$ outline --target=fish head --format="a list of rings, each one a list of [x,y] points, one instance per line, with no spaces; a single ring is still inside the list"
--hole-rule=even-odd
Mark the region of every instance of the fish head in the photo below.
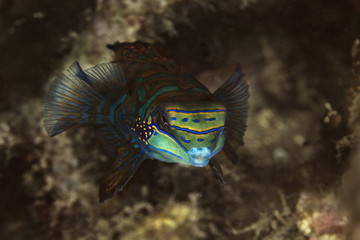
[[[149,140],[149,145],[154,150],[159,149],[155,158],[163,161],[174,162],[200,167],[204,167],[208,164],[211,157],[221,150],[224,145],[225,139],[225,126],[226,108],[222,103],[212,102],[200,102],[196,103],[166,103],[161,105],[159,109],[159,114],[153,136]]]

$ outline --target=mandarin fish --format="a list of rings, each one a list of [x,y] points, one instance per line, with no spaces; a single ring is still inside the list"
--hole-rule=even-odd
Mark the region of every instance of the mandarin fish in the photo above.
[[[83,70],[78,62],[73,63],[67,72],[59,76],[52,84],[46,98],[44,126],[49,136],[52,137],[69,129],[84,126],[94,126],[103,145],[110,154],[113,161],[108,173],[100,183],[99,193],[100,203],[113,197],[124,188],[141,164],[146,159],[153,159],[170,163],[176,163],[198,167],[210,166],[219,180],[224,183],[224,176],[220,165],[214,156],[222,149],[234,164],[238,159],[236,152],[237,147],[243,145],[243,136],[245,131],[249,97],[248,86],[243,79],[244,73],[238,64],[229,79],[213,93],[193,77],[178,66],[175,61],[161,56],[151,45],[143,42],[121,43],[106,46],[115,52],[115,59],[110,63],[103,63]]]

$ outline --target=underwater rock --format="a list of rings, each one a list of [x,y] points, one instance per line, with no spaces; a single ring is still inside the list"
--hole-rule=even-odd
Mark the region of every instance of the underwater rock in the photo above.
[[[333,194],[329,193],[328,195],[322,196],[321,195],[317,196],[312,193],[302,193],[300,197],[296,207],[297,211],[297,226],[302,233],[310,239],[332,239],[337,240],[344,239],[346,234],[346,230],[349,222],[345,209],[341,207],[339,199]]]

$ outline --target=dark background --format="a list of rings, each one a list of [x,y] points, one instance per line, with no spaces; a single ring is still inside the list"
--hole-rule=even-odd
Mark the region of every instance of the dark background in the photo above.
[[[360,45],[356,40],[360,38],[360,5],[357,0],[273,1],[258,0],[248,1],[117,1],[113,0],[93,1],[20,1],[0,0],[0,187],[0,239],[323,239],[327,235],[336,239],[357,239],[358,210],[357,197],[359,187],[358,180],[357,146]],[[111,52],[104,47],[108,42],[141,40],[152,43],[165,55],[171,57],[213,91],[230,75],[235,62],[240,62],[245,70],[251,93],[248,127],[245,137],[245,148],[238,149],[240,164],[233,166],[222,153],[220,157],[227,183],[221,187],[208,168],[192,168],[153,161],[146,161],[123,192],[106,204],[98,204],[97,183],[104,173],[107,159],[94,133],[83,128],[49,139],[42,127],[44,95],[55,76],[77,60],[85,67],[111,60]]]

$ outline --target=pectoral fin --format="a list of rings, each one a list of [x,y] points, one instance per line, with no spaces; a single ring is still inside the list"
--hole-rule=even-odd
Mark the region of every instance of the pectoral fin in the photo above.
[[[99,196],[100,202],[104,202],[109,199],[114,197],[117,193],[122,190],[129,181],[146,157],[142,149],[136,144],[129,144],[125,146],[118,148],[116,160],[113,163],[109,172],[104,179],[100,182]]]
[[[221,184],[225,184],[226,183],[224,178],[222,169],[219,163],[215,158],[211,158],[209,163],[214,173],[219,180],[220,180]]]
[[[232,146],[231,145],[229,142],[226,142],[224,145],[223,149],[222,149],[230,160],[231,160],[233,164],[236,164],[238,161],[238,156],[236,152],[236,148]]]
[[[238,64],[235,69],[233,73],[227,81],[218,89],[214,92],[214,96],[220,101],[224,102],[226,106],[227,111],[226,122],[225,124],[228,130],[228,135],[227,139],[233,144],[230,145],[236,148],[243,145],[243,136],[245,132],[246,128],[246,124],[247,114],[249,106],[248,102],[249,94],[248,87],[247,83],[243,80],[244,73],[243,73],[240,65]]]

